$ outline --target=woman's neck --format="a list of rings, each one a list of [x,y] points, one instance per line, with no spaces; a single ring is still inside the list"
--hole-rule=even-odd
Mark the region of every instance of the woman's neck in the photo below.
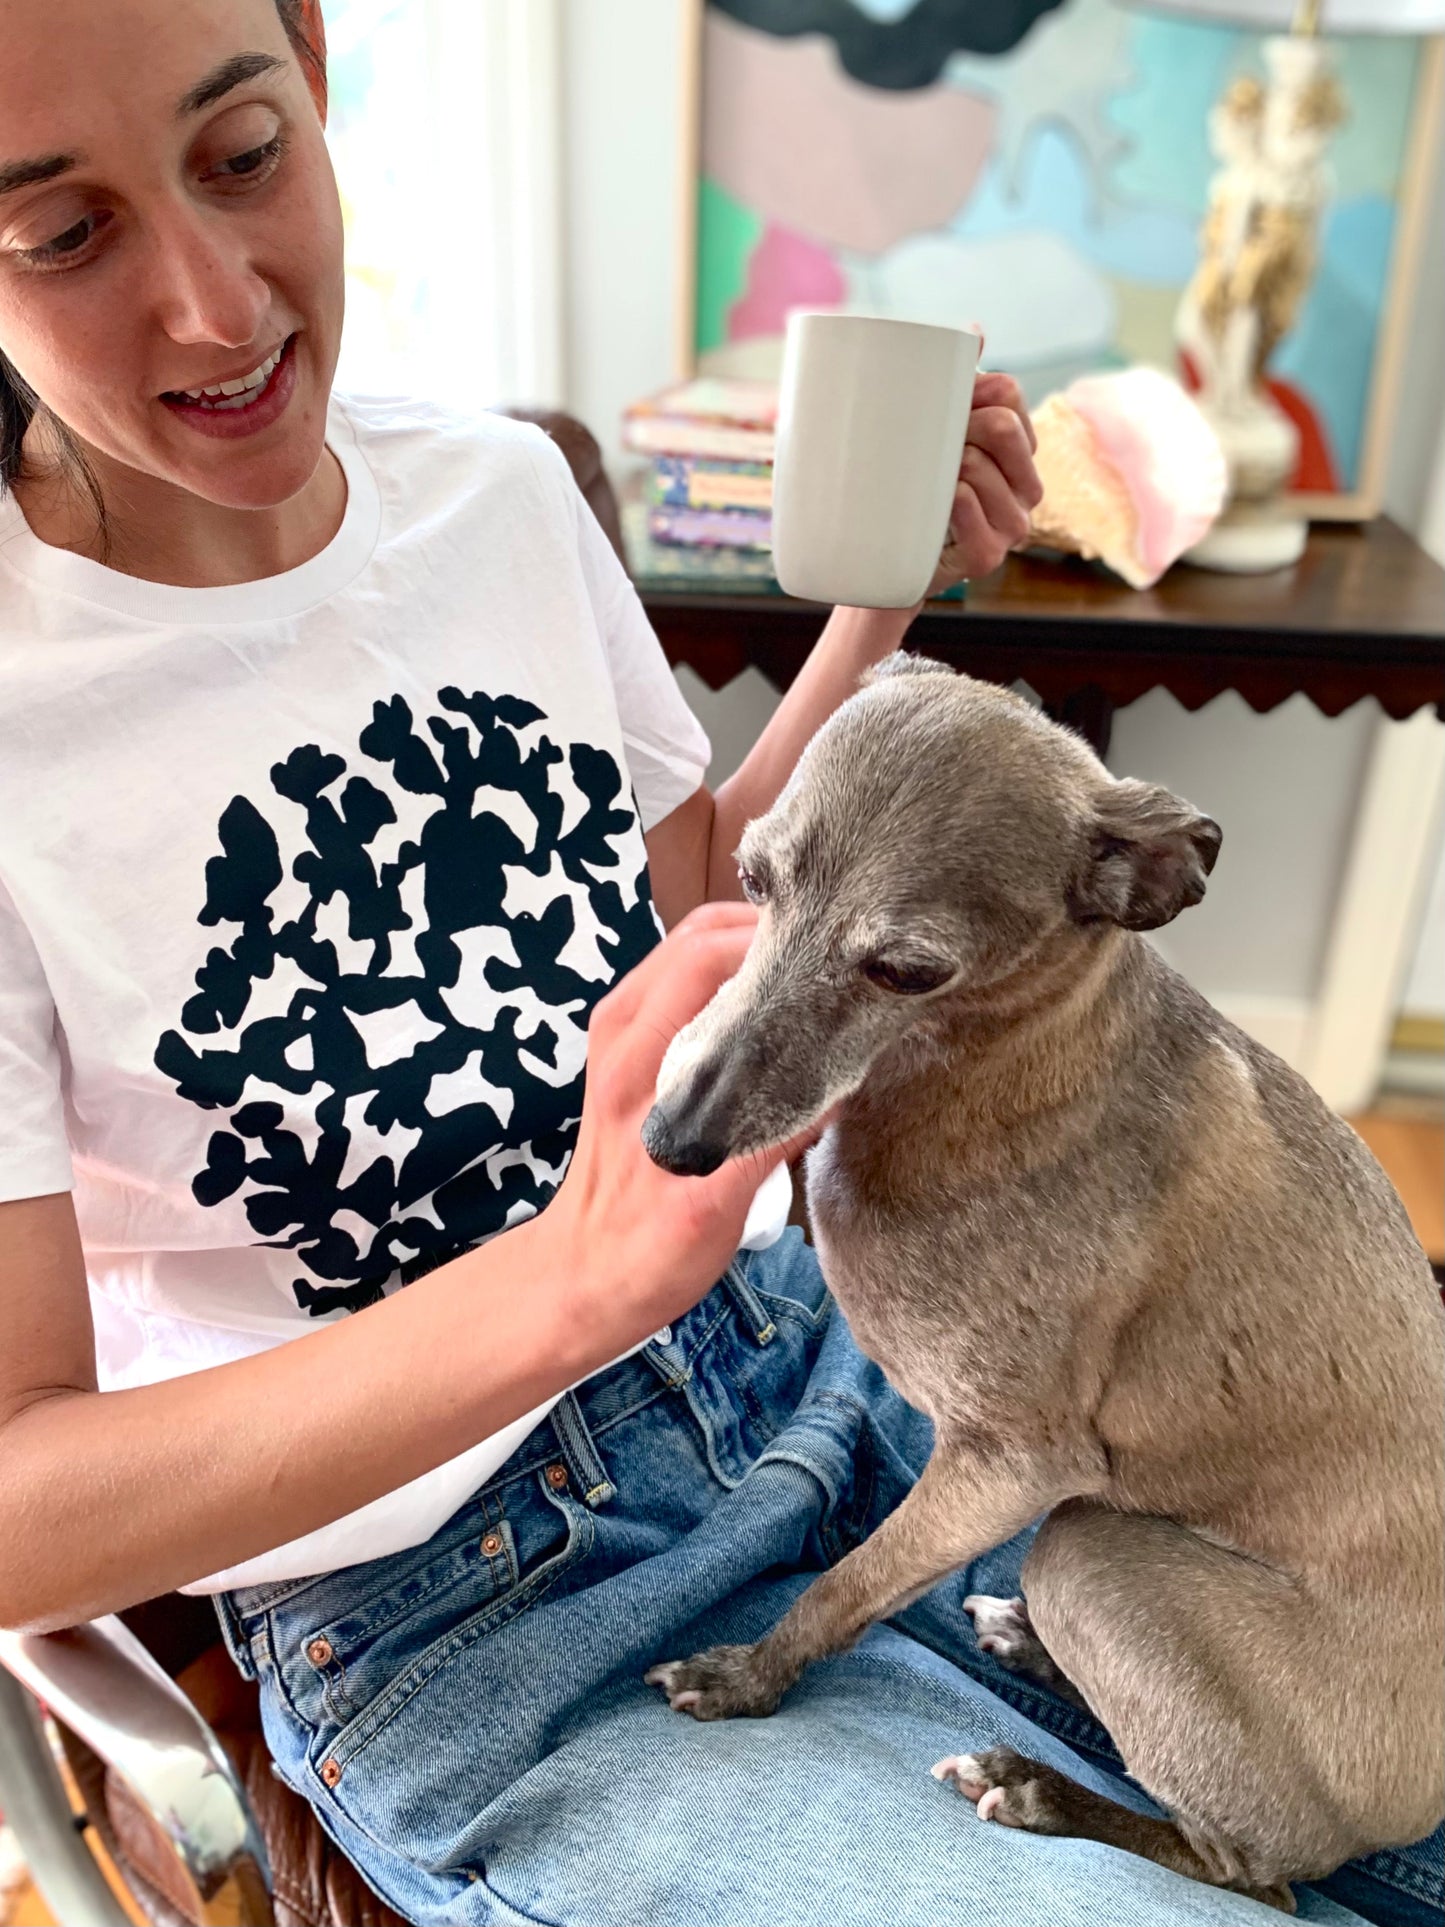
[[[14,494],[29,527],[39,540],[144,580],[181,587],[223,587],[285,573],[311,559],[333,539],[342,523],[347,497],[345,478],[336,456],[326,447],[310,480],[294,497],[268,508],[248,509],[216,504],[97,453],[88,455],[105,507],[105,526],[102,530],[90,492],[72,477],[54,449],[27,441],[27,465],[33,473],[15,485]]]

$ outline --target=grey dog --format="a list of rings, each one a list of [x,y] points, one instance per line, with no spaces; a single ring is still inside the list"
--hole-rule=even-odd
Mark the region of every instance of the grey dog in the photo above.
[[[825,1275],[860,1345],[935,1426],[934,1452],[913,1490],[870,1538],[812,1584],[766,1638],[653,1667],[672,1704],[700,1719],[769,1714],[805,1668],[1045,1513],[1022,1576],[1027,1600],[966,1600],[982,1646],[1091,1708],[1169,1820],[1140,1816],[1003,1747],[934,1767],[990,1819],[1037,1832],[1090,1836],[1292,1911],[1288,1883],[1429,1832],[1445,1810],[1445,1340],[1434,1280],[1394,1191],[1360,1141],[1288,1067],[1221,1017],[1139,936],[1200,899],[1221,840],[1218,825],[1163,788],[1113,778],[1084,743],[1008,693],[902,654],[889,659],[816,736],[772,811],[747,827],[739,852],[745,890],[764,910],[744,967],[672,1044],[643,1137],[664,1167],[697,1174],[833,1115],[806,1168],[810,1216]]]

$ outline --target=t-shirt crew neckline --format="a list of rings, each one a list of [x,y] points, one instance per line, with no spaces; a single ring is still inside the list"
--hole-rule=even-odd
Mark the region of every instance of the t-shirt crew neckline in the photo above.
[[[382,505],[379,489],[342,405],[333,397],[328,413],[327,444],[340,462],[347,488],[346,506],[336,534],[317,554],[295,568],[270,577],[225,586],[197,588],[158,583],[131,576],[38,539],[12,496],[0,501],[0,562],[32,582],[114,612],[150,622],[193,626],[255,622],[295,616],[344,589],[370,561],[380,532]]]

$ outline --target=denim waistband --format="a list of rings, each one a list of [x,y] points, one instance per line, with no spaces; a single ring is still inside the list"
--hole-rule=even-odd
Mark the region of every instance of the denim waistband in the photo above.
[[[572,1487],[589,1507],[603,1506],[616,1495],[599,1437],[659,1397],[688,1383],[696,1360],[732,1313],[756,1344],[768,1345],[776,1332],[771,1317],[748,1279],[749,1252],[739,1252],[716,1287],[672,1326],[655,1335],[645,1347],[567,1392],[491,1478],[462,1504],[434,1537],[454,1531],[474,1511],[487,1512],[489,1498],[520,1480],[531,1479],[558,1460],[567,1468]],[[248,1680],[257,1677],[248,1623],[326,1578],[324,1574],[274,1581],[213,1595],[224,1641],[238,1669]]]

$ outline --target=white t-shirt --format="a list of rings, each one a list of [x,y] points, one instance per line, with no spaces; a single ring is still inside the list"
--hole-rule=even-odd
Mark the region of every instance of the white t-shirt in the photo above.
[[[0,503],[0,1200],[72,1190],[89,1274],[101,1389],[141,1385],[261,1351],[363,1306],[543,1207],[564,1175],[580,1113],[588,1012],[657,939],[642,835],[696,790],[710,754],[621,567],[550,439],[505,417],[465,419],[410,402],[333,400],[327,436],[348,483],[344,520],[331,543],[294,571],[231,587],[192,590],[134,579],[38,541],[11,498]],[[313,1574],[420,1543],[492,1474],[549,1407],[323,1530],[197,1584],[198,1591]],[[760,1244],[778,1231],[776,1203],[750,1226]]]

